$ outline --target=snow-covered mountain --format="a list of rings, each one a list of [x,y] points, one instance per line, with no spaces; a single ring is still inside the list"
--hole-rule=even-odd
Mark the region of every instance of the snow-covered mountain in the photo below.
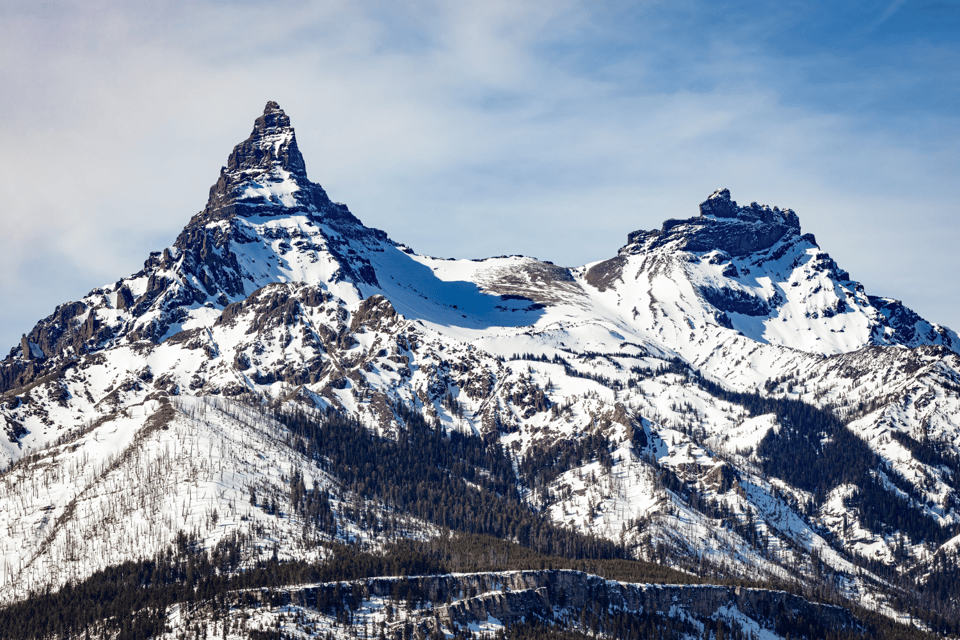
[[[316,537],[378,541],[385,535],[377,523],[402,514],[405,536],[437,536],[441,526],[364,495],[333,470],[321,468],[270,410],[339,411],[386,441],[403,440],[413,411],[442,432],[475,435],[510,457],[520,500],[553,523],[625,544],[633,555],[688,569],[706,566],[726,575],[818,585],[894,616],[921,602],[940,615],[960,593],[956,585],[929,597],[955,566],[960,518],[960,335],[921,318],[897,300],[870,295],[823,251],[792,209],[735,203],[726,188],[712,193],[689,220],[667,220],[659,230],[633,232],[613,258],[571,269],[519,255],[470,261],[425,257],[362,223],[309,179],[288,116],[271,101],[248,138],[233,150],[202,211],[192,218],[172,246],[150,255],[141,271],[60,306],[21,340],[0,365],[0,456],[8,468],[0,478],[0,599],[13,602],[36,588],[60,586],[120,562],[150,557],[188,530],[210,549],[237,532],[256,541],[251,557],[317,558]],[[335,525],[320,529],[275,506],[296,479],[324,498]]]

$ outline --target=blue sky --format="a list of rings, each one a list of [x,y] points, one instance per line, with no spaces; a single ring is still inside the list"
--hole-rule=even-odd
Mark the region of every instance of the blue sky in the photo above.
[[[57,305],[138,270],[149,252],[170,245],[190,216],[199,211],[233,145],[245,138],[266,100],[277,100],[292,118],[311,178],[365,222],[424,253],[457,258],[522,253],[573,266],[613,256],[631,230],[659,227],[665,218],[690,216],[713,189],[726,185],[741,204],[754,201],[796,209],[805,230],[873,294],[900,298],[927,318],[960,330],[960,211],[960,1],[722,3],[716,2],[215,2],[124,3],[105,1],[0,4],[0,203],[0,351],[4,352]]]

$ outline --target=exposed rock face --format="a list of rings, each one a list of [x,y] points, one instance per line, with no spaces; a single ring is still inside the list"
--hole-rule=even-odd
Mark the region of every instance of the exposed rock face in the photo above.
[[[705,299],[720,311],[738,313],[751,316],[759,316],[766,315],[770,312],[770,308],[766,301],[737,289],[727,287],[723,288],[704,287],[700,290]]]
[[[735,218],[740,210],[736,202],[731,199],[729,189],[723,188],[715,191],[707,200],[699,205],[701,216],[712,215],[718,218]]]
[[[707,251],[718,249],[735,256],[743,255],[767,249],[790,233],[798,234],[798,227],[792,227],[779,221],[770,222],[739,219],[720,225],[704,224],[700,221],[682,226],[684,230],[693,231],[681,246],[688,251]]]
[[[936,343],[942,340],[946,344],[950,344],[948,332],[944,327],[932,326],[920,317],[917,313],[903,305],[901,301],[883,297],[869,296],[870,301],[886,321],[885,325],[892,329],[890,337],[897,342],[909,344],[929,342]]]
[[[235,147],[215,184],[211,187],[207,205],[193,222],[207,223],[236,216],[263,215],[278,215],[290,208],[308,208],[311,204],[319,210],[330,208],[336,214],[344,215],[345,209],[335,208],[320,185],[310,182],[307,177],[305,162],[298,148],[293,128],[288,117],[275,101],[267,102],[263,115],[256,119],[253,130],[247,139]],[[350,215],[351,222],[359,222]]]
[[[351,332],[356,332],[363,327],[368,327],[376,330],[388,326],[394,322],[397,315],[395,310],[388,300],[379,294],[370,297],[361,302],[360,307],[354,315],[350,328]]]
[[[778,615],[813,621],[824,633],[858,629],[857,620],[846,609],[813,603],[786,592],[721,586],[636,584],[611,581],[578,571],[546,570],[425,576],[405,578],[372,578],[351,583],[334,583],[284,591],[271,598],[271,602],[315,607],[323,590],[328,592],[324,599],[328,601],[348,585],[359,587],[369,596],[392,598],[398,593],[413,593],[433,605],[415,612],[414,621],[432,629],[437,622],[449,629],[465,628],[494,619],[506,625],[537,619],[549,622],[560,619],[566,612],[621,612],[669,617],[685,616],[700,622],[732,617],[736,612],[756,622],[760,628],[773,629]]]
[[[674,219],[666,220],[659,231],[638,231],[628,235],[628,244],[645,245],[646,250],[668,245],[674,248],[696,252],[716,250],[723,251],[734,257],[766,250],[782,239],[800,235],[799,217],[790,209],[782,210],[755,203],[741,208],[732,200],[728,189],[721,189],[716,191],[701,204],[699,217],[682,220]]]
[[[585,275],[585,281],[592,286],[602,292],[608,289],[618,280],[622,280],[622,273],[626,260],[621,255],[617,257],[598,263],[590,268]]]

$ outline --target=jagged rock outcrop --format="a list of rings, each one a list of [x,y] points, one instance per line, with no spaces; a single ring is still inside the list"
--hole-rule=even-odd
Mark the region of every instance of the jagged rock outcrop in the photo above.
[[[628,244],[643,244],[647,250],[667,245],[683,250],[698,252],[716,250],[722,251],[732,256],[740,256],[765,250],[781,240],[791,236],[800,236],[800,218],[791,210],[753,203],[745,207],[740,207],[732,200],[728,189],[718,189],[700,205],[700,217],[683,220],[671,219],[664,222],[660,230],[635,232],[628,235]]]
[[[404,578],[374,578],[358,581],[262,592],[261,597],[275,605],[293,604],[315,609],[320,601],[329,602],[355,590],[361,591],[368,597],[391,599],[400,594],[415,594],[416,600],[428,604],[412,613],[412,622],[434,631],[437,623],[449,630],[463,629],[493,620],[507,626],[526,621],[539,620],[550,623],[586,612],[640,614],[707,622],[722,619],[742,622],[744,618],[751,620],[761,629],[773,630],[777,617],[809,621],[824,634],[859,630],[859,623],[848,611],[839,607],[813,603],[787,592],[726,586],[638,584],[616,582],[578,571],[547,570],[422,576]],[[403,606],[402,596],[396,604]]]

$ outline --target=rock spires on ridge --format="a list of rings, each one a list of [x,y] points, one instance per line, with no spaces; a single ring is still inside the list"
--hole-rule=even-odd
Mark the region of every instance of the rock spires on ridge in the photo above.
[[[642,244],[647,250],[670,244],[672,248],[695,252],[721,250],[731,255],[742,255],[768,249],[780,240],[795,236],[800,237],[800,219],[793,210],[752,203],[748,206],[739,206],[731,197],[729,189],[716,189],[706,200],[699,205],[700,216],[684,219],[667,219],[660,230],[647,231],[641,230],[628,234],[627,244],[620,252],[635,253]]]
[[[748,206],[740,207],[731,197],[729,189],[724,188],[715,190],[707,199],[699,205],[700,217],[711,216],[718,218],[737,218],[753,222],[761,222],[769,224],[782,224],[798,229],[800,228],[799,218],[792,209],[782,209],[765,205],[760,205],[754,202]]]

